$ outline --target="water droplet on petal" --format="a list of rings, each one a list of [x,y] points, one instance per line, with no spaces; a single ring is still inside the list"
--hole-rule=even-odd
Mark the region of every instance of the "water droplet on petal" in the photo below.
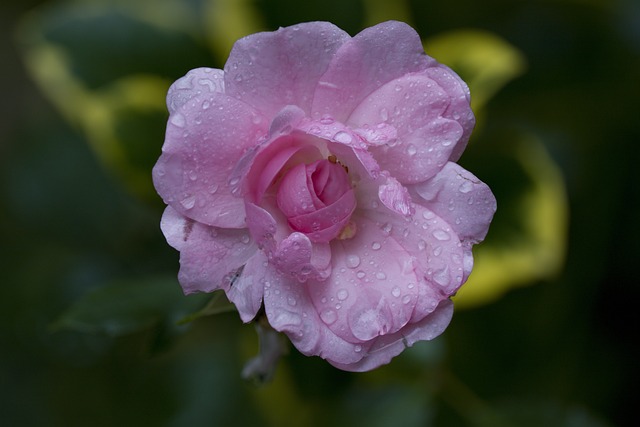
[[[391,235],[390,234],[392,230],[392,225],[388,223],[385,223],[382,227],[382,231],[385,236]]]
[[[436,229],[432,234],[436,239],[442,241],[446,241],[450,239],[450,237],[449,233],[441,229]]]
[[[288,296],[287,300],[289,305],[291,306],[295,306],[297,303],[296,298],[292,296]]]
[[[349,295],[348,291],[346,289],[342,289],[338,291],[336,297],[337,295],[338,300],[343,301],[347,299]]]
[[[409,156],[413,156],[417,153],[417,149],[413,144],[409,144],[406,149],[407,153]]]
[[[411,300],[411,295],[407,294],[408,295],[405,295],[402,299],[403,304],[408,304]]]
[[[322,320],[325,324],[329,325],[333,324],[337,320],[337,316],[336,312],[332,309],[325,309],[327,310],[323,310],[320,314],[320,316]]]
[[[218,190],[219,186],[216,184],[214,184],[209,187],[209,193],[211,194],[215,194]]]
[[[188,210],[193,208],[195,206],[196,198],[194,195],[190,195],[186,197],[180,202],[183,207],[183,208]]]
[[[181,128],[185,126],[186,122],[185,116],[180,113],[175,113],[171,118],[170,122],[174,125]]]
[[[439,256],[442,252],[442,247],[440,246],[436,246],[438,247],[434,248],[433,252],[434,256]]]
[[[473,190],[473,183],[470,181],[466,180],[460,185],[459,190],[462,193],[468,193]]]
[[[397,298],[398,297],[401,295],[401,291],[400,288],[396,286],[396,287],[393,288],[391,292],[393,296]]]
[[[425,241],[421,239],[421,240],[418,241],[418,248],[419,250],[423,250],[425,249],[427,245]]]
[[[330,124],[334,123],[334,119],[330,116],[329,115],[325,115],[320,119],[320,123],[325,124]]]
[[[381,248],[381,244],[378,242],[373,242],[371,246],[372,250],[379,250]]]
[[[434,280],[438,285],[443,286],[447,285],[449,282],[449,270],[448,266],[445,266],[445,267],[441,269],[434,272],[433,277]]]
[[[378,272],[377,274],[376,272],[376,278],[380,280],[385,280],[387,276],[386,275],[386,274],[382,272]]]
[[[423,218],[428,220],[434,218],[435,214],[432,212],[428,210],[424,210],[422,214]]]
[[[210,102],[207,100],[205,100],[202,104],[202,108],[203,110],[207,110],[210,106]]]
[[[334,139],[338,142],[345,144],[349,144],[352,140],[352,136],[346,132],[342,131],[340,131],[334,135]]]
[[[359,266],[361,261],[359,257],[356,255],[348,255],[346,261],[347,266],[351,268],[355,268]]]
[[[354,348],[354,350],[357,354],[358,353],[362,351],[362,347],[360,345],[356,345]]]
[[[387,121],[389,117],[389,115],[388,111],[386,108],[382,108],[380,111],[380,116],[383,121]]]
[[[360,279],[364,278],[366,275],[367,274],[363,271],[361,270],[356,273],[356,276]]]

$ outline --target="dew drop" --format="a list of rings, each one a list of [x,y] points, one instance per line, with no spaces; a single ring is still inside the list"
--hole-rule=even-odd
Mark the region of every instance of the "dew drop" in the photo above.
[[[337,320],[337,316],[336,312],[332,309],[327,309],[323,311],[322,311],[320,315],[320,316],[322,320],[325,324],[329,325],[333,324]]]
[[[349,295],[348,291],[346,289],[342,289],[338,291],[336,297],[337,295],[338,300],[343,301],[347,299]]]
[[[378,272],[377,274],[376,272],[376,278],[380,280],[385,280],[387,276],[386,275],[386,274],[382,272]]]
[[[354,350],[357,354],[358,353],[362,351],[362,347],[360,345],[356,345],[354,348]]]
[[[210,104],[211,105],[209,101],[205,100],[202,104],[202,109],[204,110],[208,110],[206,109],[210,108]]]
[[[400,288],[396,286],[396,287],[393,288],[391,292],[393,296],[397,298],[398,297],[401,295],[401,291]]]
[[[186,122],[185,116],[179,113],[175,113],[172,117],[170,121],[172,124],[176,126],[181,128],[185,126]]]
[[[295,306],[297,303],[296,299],[292,296],[288,296],[287,300],[289,305],[291,306]]]
[[[343,131],[339,131],[341,132],[337,132],[334,136],[334,139],[338,142],[345,144],[348,144],[352,142],[352,136],[348,133]]]
[[[423,218],[428,220],[434,218],[435,214],[432,212],[428,210],[424,210],[422,214]]]
[[[391,235],[390,234],[392,230],[392,225],[388,223],[385,223],[382,227],[382,231],[385,236]]]
[[[346,260],[346,262],[347,266],[351,268],[355,268],[359,266],[361,261],[359,257],[356,255],[349,255]]]
[[[383,121],[387,121],[389,117],[389,115],[388,111],[386,108],[382,108],[380,111],[380,116]]]
[[[188,210],[193,208],[195,206],[196,198],[194,195],[191,195],[186,197],[180,202],[183,207],[183,208]]]
[[[419,250],[423,250],[425,249],[427,245],[425,241],[421,239],[421,240],[418,241],[418,248]]]
[[[320,119],[320,123],[325,124],[330,124],[334,123],[334,119],[330,116],[329,115],[325,115]]]
[[[367,274],[363,271],[361,270],[356,273],[356,276],[360,279],[364,278],[366,275]]]
[[[460,185],[459,190],[462,193],[468,193],[473,190],[473,183],[470,181],[466,180]]]
[[[371,246],[372,250],[376,250],[376,251],[380,249],[381,248],[381,244],[378,242],[373,242]]]
[[[417,149],[413,144],[409,144],[407,147],[406,151],[409,156],[413,156],[417,153]]]
[[[209,187],[209,193],[211,194],[215,194],[218,190],[219,186],[216,184],[214,184]]]
[[[402,299],[403,304],[408,304],[411,300],[411,296],[407,294],[408,295],[405,295]]]
[[[450,240],[450,236],[449,233],[441,229],[436,229],[432,234],[437,240],[441,241],[445,241]]]
[[[434,272],[433,277],[434,280],[438,285],[443,286],[447,285],[449,282],[449,271],[448,266],[445,266],[445,267]]]
[[[434,256],[439,256],[442,252],[442,248],[441,246],[437,246],[433,251]]]

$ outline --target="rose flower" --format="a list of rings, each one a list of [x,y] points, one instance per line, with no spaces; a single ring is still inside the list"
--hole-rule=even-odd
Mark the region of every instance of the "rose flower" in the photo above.
[[[285,334],[302,354],[322,357],[338,368],[351,371],[366,371],[387,363],[413,342],[436,338],[449,324],[454,309],[450,298],[468,278],[473,264],[471,246],[484,238],[497,205],[489,187],[455,163],[463,152],[475,122],[469,103],[470,96],[466,84],[452,71],[425,54],[418,34],[401,22],[384,22],[352,37],[330,23],[314,22],[251,35],[237,41],[223,70],[203,68],[193,70],[170,87],[167,102],[170,114],[162,154],[153,170],[154,185],[167,206],[160,225],[170,245],[180,251],[179,280],[185,293],[223,290],[247,323],[263,312],[272,328]]]

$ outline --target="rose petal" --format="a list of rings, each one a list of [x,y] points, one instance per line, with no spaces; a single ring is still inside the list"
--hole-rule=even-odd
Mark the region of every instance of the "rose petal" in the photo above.
[[[212,93],[193,98],[170,116],[162,154],[153,170],[153,178],[156,189],[165,202],[182,214],[204,224],[221,227],[238,228],[244,227],[244,202],[233,194],[228,180],[233,167],[246,149],[254,145],[266,132],[267,121],[246,104],[220,93]],[[221,122],[226,122],[225,126],[215,125]]]
[[[416,202],[423,204],[447,222],[463,242],[477,243],[483,240],[488,230],[489,226],[497,207],[496,200],[488,186],[482,182],[472,174],[457,164],[450,162],[435,176],[431,180],[414,185],[412,190],[418,195]]]
[[[475,117],[470,106],[470,94],[469,89],[465,82],[454,72],[448,67],[439,63],[425,70],[425,74],[438,83],[439,86],[447,92],[450,100],[449,105],[443,117],[455,120],[459,123],[463,131],[462,135],[456,145],[452,149],[450,160],[457,161],[463,153],[475,124]]]
[[[385,183],[379,186],[378,195],[381,202],[389,209],[406,217],[412,215],[414,211],[412,205],[410,196],[407,189],[394,178],[386,175],[385,179]]]
[[[289,275],[295,278],[300,282],[305,282],[308,280],[324,280],[330,275],[331,269],[331,252],[328,244],[324,243],[314,243],[305,235],[298,232],[294,232],[279,243],[273,258],[273,263],[275,267],[285,275]]]
[[[312,110],[315,119],[327,115],[344,122],[363,99],[380,86],[394,79],[406,74],[423,70],[435,64],[435,60],[425,55],[419,35],[411,27],[404,23],[395,21],[388,21],[366,29],[342,45],[335,55],[326,73],[321,77],[314,95]]]
[[[211,292],[218,289],[227,289],[237,271],[256,251],[256,246],[251,240],[247,229],[222,229],[201,224],[185,217],[169,206],[165,210],[161,223],[162,230],[166,237],[169,244],[180,251],[180,265],[179,280],[185,294],[197,292]]]
[[[313,22],[282,28],[276,31],[254,34],[241,39],[235,43],[225,67],[225,91],[229,94],[252,105],[265,114],[273,116],[286,105],[296,105],[309,113],[315,87],[320,77],[325,71],[336,50],[350,38],[348,34],[332,24],[324,22]]]
[[[314,281],[302,284],[295,279],[284,277],[274,269],[266,271],[264,300],[265,312],[271,326],[275,329],[286,334],[298,350],[305,355],[316,355],[334,361],[347,364],[354,363],[361,359],[368,346],[349,343],[338,337],[322,322],[309,297],[308,289],[318,284]]]
[[[332,276],[325,281],[309,287],[314,305],[324,323],[339,337],[349,342],[362,344],[380,335],[395,333],[403,327],[412,317],[418,296],[418,281],[411,255],[389,234],[385,230],[366,218],[357,218],[357,231],[352,239],[332,241]]]
[[[338,236],[340,232],[347,224],[351,215],[356,207],[356,202],[353,190],[349,190],[337,201],[329,206],[310,213],[288,218],[288,222],[293,229],[307,234],[312,241],[317,242],[327,242]]]
[[[205,93],[224,93],[224,72],[218,69],[204,68],[205,67],[191,70],[184,76],[173,83],[168,90],[167,99],[167,106],[171,115],[190,100]]]
[[[248,322],[254,319],[261,306],[264,292],[264,279],[265,271],[268,267],[268,262],[265,254],[261,251],[257,251],[254,256],[249,259],[243,269],[241,274],[236,280],[226,293],[229,300],[234,303],[238,311],[243,322]]]
[[[363,358],[356,363],[348,364],[339,363],[329,360],[332,365],[340,369],[355,372],[363,372],[371,370],[390,362],[392,358],[400,354],[406,347],[410,347],[418,341],[431,340],[440,335],[446,328],[450,322],[453,312],[453,305],[450,300],[443,300],[434,312],[418,322],[409,324],[395,334],[379,337],[368,350]]]
[[[413,183],[423,181],[434,175],[448,160],[453,149],[463,135],[463,130],[457,121],[443,116],[451,101],[447,93],[432,80],[423,74],[411,74],[394,80],[382,86],[366,98],[350,116],[348,122],[355,126],[372,126],[382,123],[387,123],[397,130],[397,139],[388,144],[372,148],[372,152],[383,169],[387,170],[402,183]]]

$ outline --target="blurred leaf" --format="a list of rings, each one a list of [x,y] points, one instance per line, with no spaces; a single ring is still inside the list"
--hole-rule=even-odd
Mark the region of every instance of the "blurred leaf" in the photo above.
[[[235,305],[229,302],[224,292],[221,291],[215,292],[206,305],[199,310],[186,316],[179,321],[179,324],[183,324],[188,323],[203,317],[224,313],[232,311],[236,311]]]
[[[411,13],[409,5],[406,0],[396,0],[392,2],[385,0],[363,0],[363,4],[365,12],[367,26],[372,26],[385,21],[394,20],[405,22],[411,25]]]
[[[524,56],[514,47],[496,35],[485,31],[468,29],[470,30],[458,30],[441,34],[424,41],[425,50],[431,56],[455,70],[469,86],[471,93],[471,106],[474,111],[480,110],[497,91],[510,81],[524,72],[526,62]]]
[[[53,325],[53,329],[65,329],[93,333],[104,333],[111,336],[120,336],[146,328],[155,324],[172,325],[188,313],[195,311],[210,297],[206,294],[198,294],[185,297],[182,292],[175,278],[158,277],[139,280],[127,280],[108,284],[89,293],[78,299]]]
[[[461,289],[454,299],[457,307],[467,307],[479,305],[494,300],[511,288],[550,278],[557,274],[564,264],[567,241],[568,215],[568,202],[563,178],[560,170],[541,143],[533,138],[521,137],[507,144],[501,144],[498,151],[484,150],[483,154],[477,153],[472,169],[485,179],[494,192],[498,202],[498,209],[486,240],[474,248],[474,269],[468,281]]]
[[[261,16],[255,5],[255,1],[251,0],[210,0],[205,3],[204,17],[205,23],[205,28],[212,50],[218,53],[219,57],[226,59],[235,41],[243,37],[266,29]]]
[[[199,15],[175,0],[132,2],[117,1],[113,2],[97,1],[86,3],[54,3],[36,10],[24,19],[18,33],[21,48],[28,71],[45,94],[67,119],[83,132],[100,159],[134,194],[156,200],[150,177],[150,171],[160,152],[167,114],[165,104],[166,91],[171,83],[190,69],[201,66],[212,65],[213,60],[204,40],[193,33],[198,24]],[[175,13],[175,18],[167,12]]]

